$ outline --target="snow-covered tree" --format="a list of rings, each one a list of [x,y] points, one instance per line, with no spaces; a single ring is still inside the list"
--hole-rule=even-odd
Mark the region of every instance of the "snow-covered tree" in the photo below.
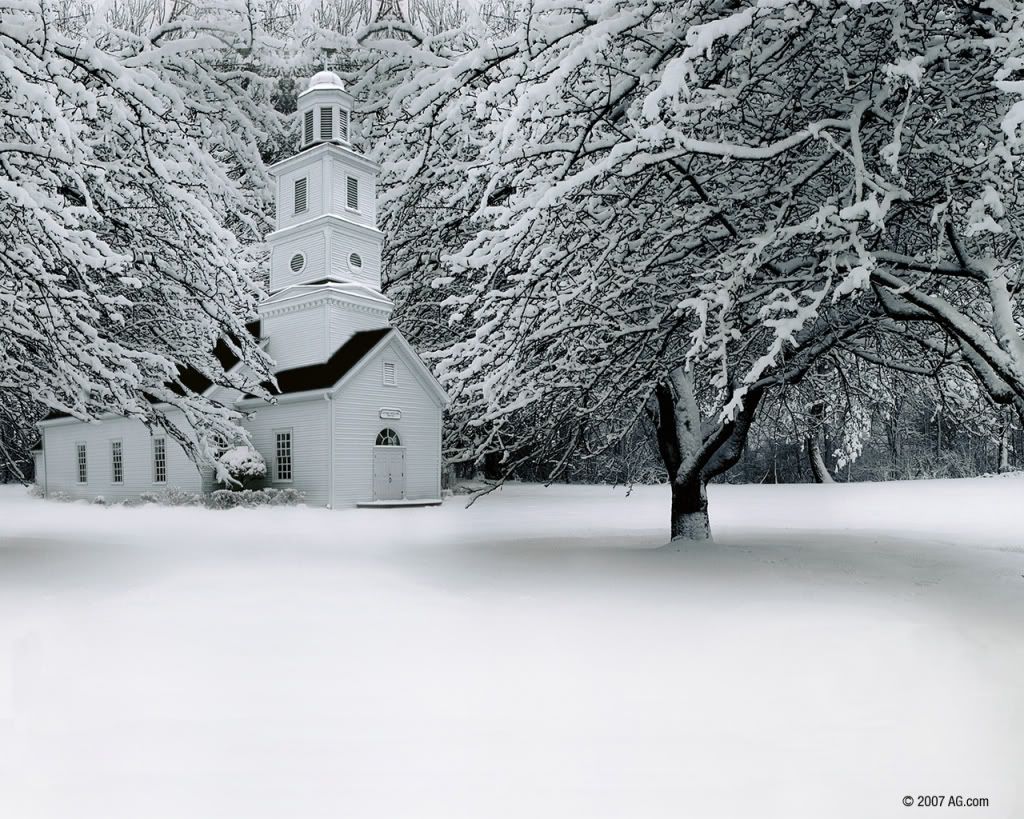
[[[1009,3],[788,1],[768,3],[584,2],[542,0],[519,12],[510,32],[494,33],[480,21],[464,30],[375,45],[380,54],[366,80],[379,92],[365,95],[380,120],[377,148],[389,171],[382,205],[393,233],[393,275],[410,277],[410,288],[434,287],[443,323],[419,337],[432,339],[437,370],[455,398],[455,458],[476,458],[488,452],[599,451],[619,439],[644,412],[651,413],[673,491],[672,536],[707,537],[706,482],[736,463],[764,395],[807,376],[820,358],[837,352],[888,366],[917,367],[919,358],[940,355],[970,367],[993,398],[1020,406],[1024,393],[1024,348],[1016,316],[1022,206],[1018,177],[1024,107],[1022,10]],[[579,430],[553,440],[551,429]]]
[[[0,11],[0,295],[0,401],[9,404],[35,402],[86,420],[111,411],[167,428],[195,456],[209,455],[208,441],[237,434],[234,411],[201,397],[203,384],[234,382],[213,352],[216,341],[249,363],[257,381],[266,376],[268,360],[246,328],[261,293],[256,269],[270,195],[260,151],[280,140],[280,122],[268,102],[269,84],[259,66],[279,58],[251,4],[229,0],[201,5],[173,4],[176,13],[146,17],[146,7],[118,28],[124,4],[114,4],[107,17],[63,12],[47,3],[8,0]]]

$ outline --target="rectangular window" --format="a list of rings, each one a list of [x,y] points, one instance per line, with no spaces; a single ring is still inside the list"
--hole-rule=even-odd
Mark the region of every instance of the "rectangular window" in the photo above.
[[[166,442],[165,438],[162,437],[153,439],[153,465],[154,469],[153,474],[155,483],[165,483],[167,479],[166,456]]]
[[[119,484],[123,483],[123,453],[122,442],[119,440],[113,440],[111,444],[112,483]]]
[[[321,107],[320,112],[320,138],[323,140],[332,140],[334,136],[333,131],[333,108],[329,107]]]
[[[307,211],[307,181],[306,176],[302,178],[295,180],[294,193],[294,213],[297,214]]]
[[[281,430],[275,432],[275,476],[277,481],[291,481],[293,476],[292,434],[291,430]]]
[[[358,210],[359,205],[358,180],[352,177],[347,177],[347,208],[354,210]]]
[[[339,109],[339,138],[343,141],[348,141],[349,137],[349,112],[344,109]]]
[[[310,144],[313,140],[313,110],[311,109],[304,113],[304,133],[303,144]]]
[[[395,363],[391,362],[383,362],[383,384],[389,386],[396,386],[397,384]]]
[[[76,443],[76,459],[78,483],[82,484],[87,483],[87,452],[85,443]]]

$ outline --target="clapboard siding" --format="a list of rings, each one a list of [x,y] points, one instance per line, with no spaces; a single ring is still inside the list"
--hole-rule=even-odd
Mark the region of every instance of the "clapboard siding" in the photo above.
[[[320,279],[324,276],[327,269],[326,262],[326,235],[325,228],[300,228],[297,236],[279,244],[275,244],[271,252],[271,290],[277,291],[291,284]],[[290,263],[293,256],[300,252],[305,258],[305,266],[296,273],[291,270]]]
[[[340,348],[355,332],[388,327],[388,312],[381,310],[356,310],[345,303],[330,303],[328,312],[329,328],[329,336],[328,347],[332,353]]]
[[[282,229],[314,218],[324,213],[326,204],[324,198],[324,172],[326,160],[322,157],[320,160],[303,166],[284,174],[279,178],[278,195],[277,229]],[[295,214],[295,181],[304,177],[307,181],[307,206],[305,211]]]
[[[259,406],[242,425],[250,432],[253,443],[266,459],[269,477],[259,485],[279,488],[290,487],[303,492],[307,504],[321,506],[328,505],[328,473],[330,461],[328,420],[330,413],[330,404],[320,393],[315,399]],[[293,445],[293,481],[279,483],[274,472],[275,431],[279,429],[291,429]]]
[[[332,211],[360,224],[372,227],[376,226],[376,196],[374,175],[360,167],[356,167],[340,158],[334,158],[331,173],[331,184],[333,196]],[[358,211],[353,211],[347,208],[347,184],[346,178],[350,176],[358,179],[359,207]]]
[[[398,433],[405,448],[406,494],[407,499],[432,499],[440,497],[440,457],[441,407],[414,373],[404,351],[395,342],[384,344],[347,383],[335,400],[335,506],[347,506],[373,499],[373,448],[377,434],[383,427],[390,427]],[[382,367],[384,361],[394,362],[396,366],[397,386],[383,386]],[[401,409],[402,417],[398,420],[382,420],[379,416],[381,408]]]
[[[275,371],[326,361],[334,349],[328,350],[327,310],[325,303],[289,312],[266,316],[262,320],[262,332],[268,340],[267,351],[275,363]]]
[[[101,496],[108,501],[118,501],[136,497],[143,492],[159,492],[170,487],[195,492],[203,491],[203,480],[199,470],[175,441],[166,435],[167,482],[158,484],[154,482],[153,435],[139,420],[122,418],[111,418],[92,424],[73,421],[42,427],[44,452],[45,488],[50,492],[61,491],[73,498],[94,499]],[[113,484],[111,441],[121,439],[124,479],[123,484]],[[77,483],[77,446],[79,442],[85,443],[87,452],[87,483]],[[176,423],[181,423],[181,414],[171,413],[169,417]]]
[[[330,248],[330,267],[333,275],[367,286],[375,290],[380,290],[380,259],[381,245],[379,239],[367,237],[363,231],[342,225],[332,228]],[[359,254],[361,267],[354,267],[350,262],[350,258],[353,253]]]

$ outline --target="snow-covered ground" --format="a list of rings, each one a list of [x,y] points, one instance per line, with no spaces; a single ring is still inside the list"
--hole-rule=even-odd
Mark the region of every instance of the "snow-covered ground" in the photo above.
[[[20,488],[0,487],[0,818],[186,819],[495,817],[579,819],[673,817],[906,817],[916,811],[961,817],[1024,817],[1024,480],[980,480],[844,486],[714,487],[710,496],[718,543],[682,551],[665,550],[666,489],[511,486],[466,510],[458,497],[440,508],[386,510],[107,508],[30,500]],[[933,794],[989,798],[984,808],[904,808],[902,797]]]

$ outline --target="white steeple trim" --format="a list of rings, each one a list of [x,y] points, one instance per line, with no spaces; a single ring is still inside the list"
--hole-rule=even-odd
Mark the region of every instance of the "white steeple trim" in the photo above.
[[[289,170],[292,166],[305,163],[324,154],[334,152],[342,155],[347,162],[366,171],[375,173],[380,171],[381,165],[346,146],[331,142],[320,142],[305,150],[282,159],[267,168],[271,176],[276,177]]]
[[[259,311],[262,318],[308,308],[318,305],[333,302],[343,303],[347,308],[360,312],[378,312],[385,315],[389,315],[394,306],[393,302],[373,290],[357,285],[332,283],[321,285],[298,285],[286,288],[263,302]]]
[[[300,233],[304,230],[317,227],[335,220],[343,222],[346,226],[354,230],[376,238],[382,237],[383,233],[378,228],[357,222],[340,213],[328,212],[302,222],[296,223],[272,232],[266,235],[266,241],[287,237],[294,233]]]

